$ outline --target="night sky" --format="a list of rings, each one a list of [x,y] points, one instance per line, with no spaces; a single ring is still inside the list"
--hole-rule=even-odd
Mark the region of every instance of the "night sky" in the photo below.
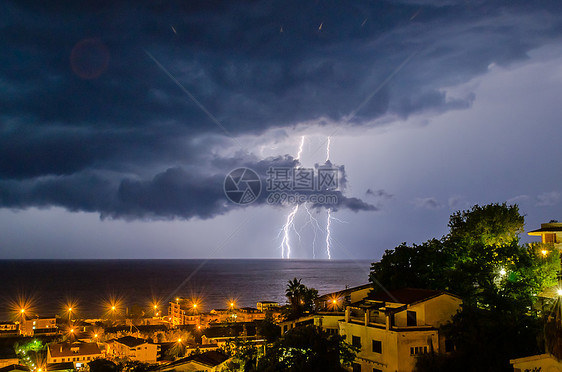
[[[226,176],[233,169],[247,166],[263,176],[268,168],[323,165],[330,137],[330,162],[340,168],[339,202],[331,208],[331,256],[335,259],[379,259],[384,251],[404,242],[418,243],[447,233],[448,216],[454,211],[492,202],[518,203],[529,231],[552,219],[561,219],[562,165],[562,4],[559,0],[541,1],[405,0],[385,1],[135,1],[4,1],[0,7],[0,258],[281,258],[281,229],[293,206],[269,206],[264,195],[244,207],[228,201],[222,188]],[[327,207],[309,204],[312,220],[301,207],[290,235],[293,258],[326,258]],[[297,156],[304,135],[302,154]]]

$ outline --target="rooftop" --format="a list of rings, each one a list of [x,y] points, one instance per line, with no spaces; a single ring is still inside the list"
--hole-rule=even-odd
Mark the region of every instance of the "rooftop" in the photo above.
[[[137,338],[130,336],[126,336],[115,340],[114,341],[125,345],[129,347],[134,347],[145,344],[146,343],[151,343],[149,340],[141,338]]]
[[[444,291],[427,289],[407,288],[403,288],[389,291],[381,291],[374,293],[370,292],[366,300],[375,301],[379,301],[404,304],[412,304],[425,301],[443,294],[452,295]]]
[[[222,353],[217,351],[209,351],[199,354],[195,354],[185,358],[180,359],[167,365],[163,366],[163,369],[166,369],[186,363],[192,362],[197,362],[206,365],[210,367],[214,367],[222,363],[228,359],[228,357]]]
[[[62,343],[56,343],[48,345],[48,348],[52,357],[54,358],[59,357],[64,357],[80,355],[94,355],[101,354],[101,352],[97,344],[98,343],[75,342],[73,343],[66,342]]]

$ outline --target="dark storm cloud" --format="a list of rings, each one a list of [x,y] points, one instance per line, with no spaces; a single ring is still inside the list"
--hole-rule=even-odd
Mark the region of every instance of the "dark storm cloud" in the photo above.
[[[148,179],[119,178],[112,174],[104,174],[93,172],[86,172],[60,177],[49,176],[34,180],[9,181],[0,181],[0,205],[11,208],[24,208],[32,206],[47,207],[54,205],[61,206],[71,211],[99,212],[102,218],[146,219],[189,219],[195,217],[204,219],[213,217],[241,207],[227,200],[223,188],[225,176],[229,171],[208,173],[203,169],[187,169],[183,167],[171,167]],[[267,183],[266,174],[271,167],[282,168],[293,168],[299,163],[291,157],[286,156],[255,161],[250,157],[242,157],[235,159],[214,159],[214,166],[205,169],[217,169],[217,165],[224,167],[234,164],[250,168],[257,172],[261,179],[262,187],[265,188]],[[377,208],[357,198],[344,196],[343,191],[346,186],[344,167],[338,167],[340,174],[339,190],[332,191],[301,192],[302,195],[335,195],[338,202],[327,205],[321,204],[312,204],[313,208],[347,209],[354,211],[373,211]],[[252,206],[268,204],[268,192],[264,191]]]
[[[225,134],[144,52],[148,51],[234,136],[290,126],[313,119],[344,121],[353,113],[350,125],[362,125],[386,114],[404,117],[415,113],[468,108],[477,97],[470,93],[460,97],[449,97],[442,88],[462,83],[486,71],[490,63],[505,64],[524,59],[529,50],[554,40],[562,30],[561,4],[550,1],[469,2],[412,0],[397,2],[342,3],[285,1],[241,2],[234,1],[146,2],[5,2],[0,20],[2,54],[0,76],[0,159],[1,207],[59,206],[74,210],[98,211],[104,216],[154,218],[199,216],[205,218],[228,211],[221,201],[223,192],[203,185],[216,183],[225,175],[196,166],[204,149],[192,142],[209,134]],[[361,200],[341,196],[341,207],[363,210],[372,208]],[[234,168],[246,164],[237,157],[215,160]]]

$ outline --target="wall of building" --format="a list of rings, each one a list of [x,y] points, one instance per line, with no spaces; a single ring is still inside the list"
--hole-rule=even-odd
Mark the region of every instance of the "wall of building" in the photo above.
[[[360,324],[340,322],[340,334],[343,335],[348,343],[353,344],[353,336],[360,337],[361,341],[361,350],[357,355],[356,361],[361,367],[361,371],[366,371],[371,372],[375,368],[387,372],[407,372],[412,371],[415,365],[416,355],[412,355],[412,348],[417,348],[416,351],[421,352],[425,350],[429,351],[431,347],[438,349],[438,334],[437,330],[431,330],[407,331],[399,332],[387,330],[381,327],[365,326]],[[381,354],[373,350],[373,341],[381,341]]]

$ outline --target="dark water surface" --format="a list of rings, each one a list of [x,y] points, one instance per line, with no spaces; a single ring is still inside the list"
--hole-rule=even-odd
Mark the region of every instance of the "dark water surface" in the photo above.
[[[0,260],[1,309],[0,319],[10,319],[10,309],[19,297],[32,298],[34,312],[40,315],[52,315],[61,313],[69,299],[78,304],[75,308],[82,317],[95,318],[100,316],[107,310],[107,301],[111,298],[121,298],[122,311],[133,304],[147,306],[156,298],[163,304],[177,296],[201,298],[203,311],[226,307],[229,299],[235,299],[238,306],[255,306],[258,301],[268,300],[285,303],[284,293],[287,281],[295,277],[300,278],[306,286],[315,288],[322,294],[367,283],[370,261],[270,260]]]

